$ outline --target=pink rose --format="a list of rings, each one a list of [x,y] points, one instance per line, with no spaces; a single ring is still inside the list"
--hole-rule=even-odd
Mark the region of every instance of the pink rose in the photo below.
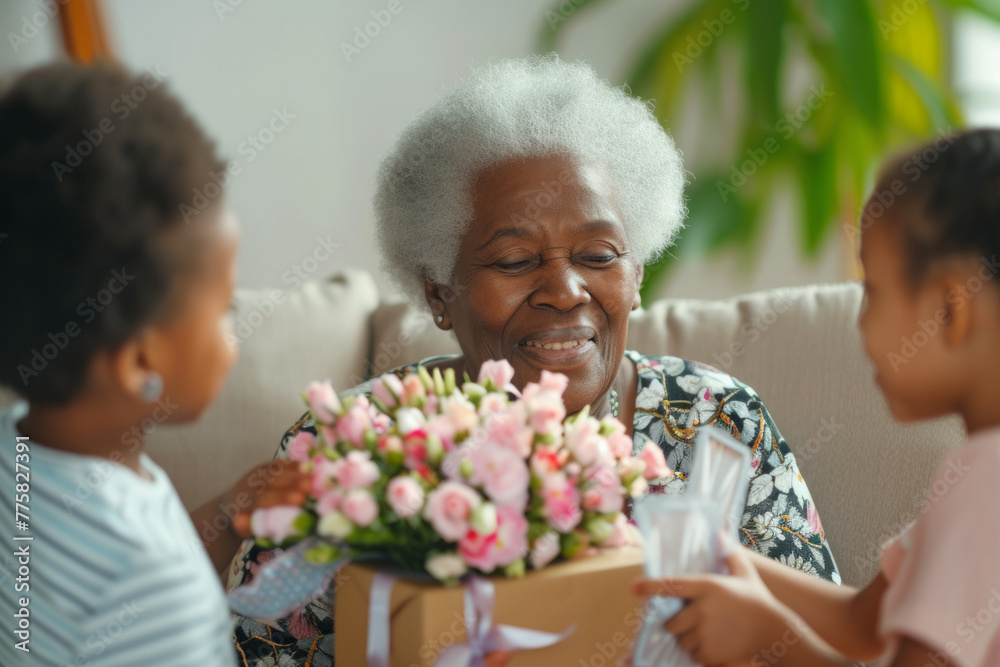
[[[624,502],[625,490],[622,486],[619,476],[614,470],[606,467],[600,467],[590,471],[587,476],[587,488],[583,495],[583,509],[604,513],[621,512]]]
[[[302,462],[309,460],[310,451],[316,446],[316,437],[311,433],[304,431],[299,431],[288,445],[288,455],[290,460]]]
[[[371,454],[367,451],[350,451],[343,460],[339,472],[339,485],[347,490],[369,487],[377,481],[381,475],[379,468],[371,459]]]
[[[559,535],[553,531],[548,531],[540,537],[536,539],[529,556],[529,562],[534,569],[540,569],[546,566],[560,554],[561,548]]]
[[[469,529],[469,517],[473,509],[482,502],[481,496],[474,490],[467,485],[454,481],[448,480],[443,482],[429,494],[424,509],[423,515],[442,538],[450,542],[456,542],[466,535]]]
[[[497,507],[497,530],[493,534],[485,535],[470,529],[459,543],[459,552],[467,563],[485,573],[491,572],[498,567],[504,567],[526,556],[528,551],[527,535],[528,523],[521,512],[511,508]]]
[[[271,508],[256,509],[251,516],[251,531],[254,536],[271,540],[277,545],[281,545],[287,538],[298,535],[298,531],[294,528],[293,523],[305,512],[298,506],[276,506]]]
[[[473,469],[472,483],[483,487],[485,494],[499,506],[508,506],[518,510],[523,510],[527,503],[530,474],[526,461],[509,449],[492,443],[488,443],[473,450],[471,458]]]
[[[485,426],[490,441],[510,450],[523,459],[530,455],[535,433],[526,424],[527,417],[524,405],[520,403],[514,403],[504,412],[491,414],[487,417]]]
[[[343,496],[341,489],[331,489],[322,495],[317,501],[315,510],[318,515],[325,516],[331,512],[339,509]]]
[[[404,398],[403,403],[409,406],[416,406],[427,396],[425,388],[422,381],[417,373],[410,373],[404,377],[402,381]]]
[[[476,427],[479,421],[475,406],[463,395],[459,393],[456,393],[446,398],[441,402],[442,413],[452,425],[455,433],[470,432]]]
[[[465,562],[470,566],[476,568],[485,573],[492,572],[496,566],[494,559],[493,545],[497,539],[497,533],[486,535],[469,529],[459,542],[459,553]]]
[[[332,461],[319,454],[313,461],[314,466],[311,476],[312,485],[311,492],[312,497],[318,498],[322,496],[337,483],[343,460]]]
[[[366,397],[358,396],[349,409],[337,422],[336,427],[337,433],[340,438],[358,447],[363,447],[365,433],[373,427],[370,411],[370,404]]]
[[[408,476],[400,476],[392,479],[387,486],[387,501],[394,512],[401,518],[405,519],[418,514],[423,505],[424,499],[424,490],[416,480]]]
[[[497,540],[493,543],[495,565],[499,567],[504,567],[526,556],[528,552],[528,523],[522,512],[509,507],[497,507]]]
[[[341,510],[345,516],[357,525],[361,527],[366,527],[370,525],[378,515],[378,503],[371,493],[365,490],[360,489],[356,489],[349,492],[344,498],[341,505]]]
[[[611,535],[601,543],[601,547],[611,548],[624,546],[629,543],[629,526],[624,514],[619,513],[615,518]]]
[[[306,389],[306,398],[313,416],[322,423],[330,424],[343,409],[340,401],[329,380],[322,382],[310,382]]]
[[[566,416],[566,411],[562,400],[557,394],[545,393],[532,400],[528,405],[528,424],[535,432],[543,434],[556,434],[562,431],[562,422]]]
[[[644,477],[648,480],[669,477],[673,474],[672,470],[668,467],[663,453],[659,446],[649,440],[641,451],[638,458],[645,463]]]
[[[589,417],[585,419],[577,418],[573,423],[566,426],[565,439],[565,444],[577,462],[586,467],[596,462],[602,455],[610,456],[610,449],[607,443],[599,434],[599,424],[596,419]]]
[[[555,472],[542,477],[543,514],[549,524],[561,532],[567,533],[577,526],[582,519],[581,500],[575,481],[566,477],[562,472]]]
[[[403,402],[404,390],[403,384],[395,374],[391,373],[387,373],[374,381],[372,388],[372,394],[388,408],[392,408]]]
[[[506,359],[488,360],[483,363],[478,378],[478,384],[486,386],[488,382],[492,382],[495,388],[503,391],[507,391],[516,395],[519,393],[513,386],[511,382],[514,376],[514,369]]]
[[[633,448],[633,442],[632,438],[625,434],[613,433],[607,437],[608,443],[612,453],[615,458],[622,459],[630,456]]]

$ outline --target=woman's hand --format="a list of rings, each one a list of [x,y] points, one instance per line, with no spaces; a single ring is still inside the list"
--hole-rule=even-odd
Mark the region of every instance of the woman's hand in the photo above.
[[[793,616],[771,593],[760,578],[742,547],[737,547],[727,560],[731,576],[711,575],[677,577],[658,580],[640,580],[633,585],[633,592],[643,596],[666,595],[688,600],[688,604],[665,625],[666,629],[676,636],[680,645],[701,665],[742,664],[779,642],[797,642],[799,635],[791,620]]]

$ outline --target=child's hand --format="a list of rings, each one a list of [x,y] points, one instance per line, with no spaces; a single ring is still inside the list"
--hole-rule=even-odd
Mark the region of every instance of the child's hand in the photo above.
[[[738,547],[727,560],[731,576],[711,575],[678,577],[658,580],[639,580],[633,586],[633,592],[643,596],[666,595],[685,599],[689,603],[666,624],[665,628],[676,636],[680,645],[700,664],[709,665],[738,663],[748,660],[775,641],[779,641],[788,628],[786,624],[787,611],[771,593],[760,578],[748,556]]]
[[[233,530],[243,538],[250,537],[251,516],[256,509],[285,505],[298,506],[303,504],[310,489],[310,482],[308,476],[300,470],[300,462],[285,460],[274,460],[254,468],[236,483],[224,496],[222,501],[238,508],[238,513],[233,519]]]

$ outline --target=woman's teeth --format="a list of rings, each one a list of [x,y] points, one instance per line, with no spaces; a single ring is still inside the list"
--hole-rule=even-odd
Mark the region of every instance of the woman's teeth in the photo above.
[[[528,346],[536,347],[547,350],[556,350],[571,349],[581,345],[587,341],[579,340],[574,340],[562,342],[541,343],[536,341],[529,341],[524,344]]]

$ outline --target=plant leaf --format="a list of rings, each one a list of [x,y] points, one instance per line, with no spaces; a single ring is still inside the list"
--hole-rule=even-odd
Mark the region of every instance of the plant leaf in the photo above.
[[[834,56],[838,64],[840,84],[871,127],[876,130],[882,130],[885,120],[883,74],[883,49],[876,34],[876,23],[868,0],[817,0],[819,11],[831,30]]]
[[[817,149],[801,148],[800,168],[798,172],[800,177],[802,208],[802,238],[803,250],[807,256],[814,257],[819,251],[838,212],[837,192],[838,188],[837,177],[835,144],[829,143]]]
[[[780,103],[780,89],[782,82],[782,67],[785,51],[785,30],[788,17],[787,0],[768,0],[764,2],[752,2],[746,8],[747,20],[745,35],[745,63],[751,106],[760,125],[773,125],[779,115]]]
[[[1000,7],[995,0],[937,0],[941,4],[947,6],[953,9],[966,10],[978,14],[995,22],[1000,23]]]
[[[909,84],[917,95],[930,116],[934,131],[942,131],[946,128],[955,128],[963,125],[963,121],[954,101],[943,91],[920,69],[907,60],[896,57],[891,57],[890,62]]]

